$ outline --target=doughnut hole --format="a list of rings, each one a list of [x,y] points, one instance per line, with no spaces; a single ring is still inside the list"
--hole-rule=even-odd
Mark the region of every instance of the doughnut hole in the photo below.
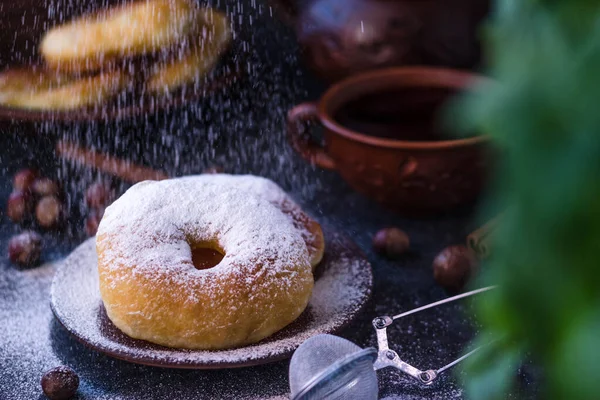
[[[212,243],[190,243],[191,252],[192,258],[192,262],[195,268],[199,270],[203,270],[212,268],[218,265],[224,257],[224,252]]]

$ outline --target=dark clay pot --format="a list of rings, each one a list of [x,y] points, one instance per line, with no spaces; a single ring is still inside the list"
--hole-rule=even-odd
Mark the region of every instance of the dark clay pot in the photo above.
[[[336,81],[359,72],[382,67],[414,65],[429,65],[468,69],[474,68],[480,62],[480,48],[478,40],[478,29],[488,12],[489,0],[314,0],[303,4],[303,8],[299,10],[296,25],[298,39],[303,48],[305,61],[318,75],[329,81]]]

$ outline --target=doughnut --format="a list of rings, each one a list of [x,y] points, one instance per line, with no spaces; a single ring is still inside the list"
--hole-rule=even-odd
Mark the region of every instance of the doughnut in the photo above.
[[[225,349],[255,343],[275,333],[296,319],[307,306],[314,283],[306,246],[300,234],[288,217],[268,201],[238,188],[202,179],[181,178],[159,181],[144,181],[133,186],[107,209],[99,225],[96,241],[100,292],[108,316],[115,326],[131,337],[170,347],[194,349]],[[192,256],[197,248],[210,248],[225,255],[215,267],[197,270]]]
[[[94,71],[111,66],[116,60],[154,52],[160,49],[168,48],[181,41],[193,31],[197,18],[196,14],[197,8],[191,0],[143,0],[103,10],[91,15],[86,15],[52,29],[45,34],[40,45],[40,51],[49,67],[63,71],[78,72]]]
[[[68,77],[60,75],[55,72],[31,69],[15,69],[6,71],[0,75],[0,104],[12,107],[42,110],[65,110],[89,106],[100,105],[124,89],[129,81],[125,75],[119,72],[104,73],[94,76],[78,78]]]
[[[227,48],[232,36],[228,18],[220,12],[210,9],[204,9],[199,11],[201,29],[197,33],[198,37],[194,39],[190,48],[186,49],[184,54],[168,61],[160,61],[152,66],[152,70],[147,79],[145,87],[147,92],[154,93],[168,93],[182,86],[195,81],[209,73]]]
[[[292,200],[287,193],[271,180],[253,175],[206,174],[198,176],[186,177],[181,179],[199,179],[225,185],[234,186],[239,188],[247,192],[263,198],[278,208],[289,217],[291,221],[300,232],[306,244],[309,255],[309,260],[314,271],[322,259],[324,253],[325,245],[323,233],[320,224],[304,212],[301,207]]]

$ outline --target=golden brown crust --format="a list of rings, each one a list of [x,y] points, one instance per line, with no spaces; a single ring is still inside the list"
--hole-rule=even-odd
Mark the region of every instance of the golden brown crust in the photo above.
[[[196,293],[196,301],[181,301],[179,288],[159,282],[151,276],[132,272],[128,269],[111,264],[105,260],[105,254],[111,253],[110,244],[118,238],[104,235],[97,238],[97,251],[99,258],[99,271],[101,295],[109,317],[116,326],[130,337],[149,341],[169,347],[199,349],[226,349],[255,343],[271,335],[295,320],[305,308],[312,290],[312,278],[302,268],[297,270],[303,274],[297,278],[302,284],[297,285],[294,291],[282,296],[281,290],[264,288],[270,286],[258,274],[252,282],[252,286],[261,290],[247,290],[249,277],[245,274],[215,274],[210,281],[191,280],[186,283],[186,290]],[[143,309],[144,314],[153,318],[140,316],[139,302],[134,297],[148,305]],[[206,286],[220,288],[215,295],[215,290],[207,291]],[[114,282],[118,282],[118,290],[113,290]],[[296,302],[290,302],[288,297],[296,298]],[[256,304],[265,304],[262,308]]]
[[[168,48],[181,41],[193,31],[197,18],[197,8],[191,0],[142,0],[136,2],[103,10],[97,13],[84,16],[48,31],[41,42],[40,51],[49,67],[67,72],[87,72],[109,67],[120,59],[151,53],[161,49]]]

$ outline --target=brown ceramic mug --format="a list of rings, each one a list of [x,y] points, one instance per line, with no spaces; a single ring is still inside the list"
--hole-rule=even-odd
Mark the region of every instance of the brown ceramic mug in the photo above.
[[[304,159],[324,169],[336,170],[354,189],[388,207],[403,213],[428,213],[444,211],[474,201],[482,190],[486,169],[485,150],[488,140],[484,135],[455,139],[444,136],[436,123],[445,103],[456,94],[467,90],[475,84],[483,82],[485,78],[466,72],[435,68],[414,67],[377,70],[349,78],[331,87],[318,102],[302,103],[288,113],[288,134],[292,145]],[[306,126],[315,122],[323,126],[323,146],[316,141]]]

